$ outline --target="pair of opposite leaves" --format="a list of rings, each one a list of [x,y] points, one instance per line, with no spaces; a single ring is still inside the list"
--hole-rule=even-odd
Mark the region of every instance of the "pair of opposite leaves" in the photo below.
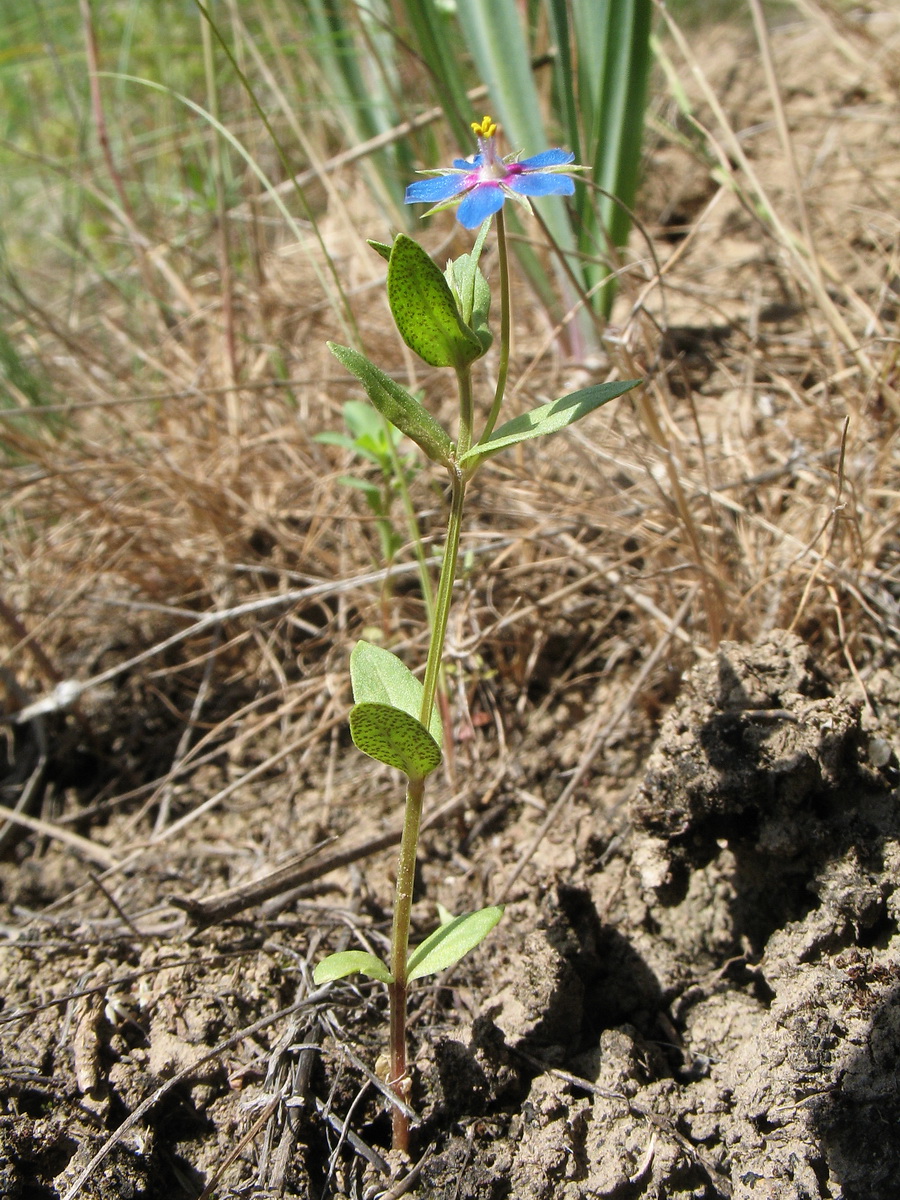
[[[461,374],[490,347],[491,336],[487,323],[491,294],[478,262],[489,222],[484,224],[472,252],[450,263],[445,274],[414,240],[400,233],[391,247],[378,243],[372,244],[388,261],[388,297],[396,325],[405,342],[432,367],[452,367]],[[452,470],[462,469],[470,476],[488,456],[526,440],[557,432],[637,385],[639,380],[611,382],[588,386],[509,420],[457,459],[453,442],[445,428],[408,392],[355,349],[329,342],[330,351],[361,382],[376,409],[433,460]]]

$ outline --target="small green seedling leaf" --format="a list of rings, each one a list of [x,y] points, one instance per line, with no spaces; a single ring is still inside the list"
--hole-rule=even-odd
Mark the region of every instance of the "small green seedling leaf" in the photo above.
[[[354,700],[357,704],[367,702],[393,706],[402,710],[418,720],[421,713],[423,690],[422,684],[395,654],[368,641],[359,640],[350,655],[350,669]],[[440,746],[443,736],[443,727],[439,714],[433,709],[429,723],[429,729],[432,737]]]
[[[601,406],[627,392],[639,384],[641,379],[619,382],[613,382],[587,387],[520,415],[505,423],[493,432],[488,439],[473,446],[460,460],[461,465],[477,464],[501,450],[527,440],[562,430]]]
[[[358,448],[354,439],[347,434],[341,433],[338,431],[324,431],[315,435],[313,440],[319,444],[336,445],[348,450],[357,451]],[[374,461],[374,456],[367,453],[364,455]]]
[[[386,704],[365,702],[356,704],[350,711],[349,720],[351,735],[356,746],[367,755],[387,765],[399,769],[411,779],[424,779],[441,763],[441,748],[420,720],[403,710]]]
[[[501,919],[505,908],[501,905],[488,907],[471,914],[464,914],[440,926],[411,953],[408,962],[408,982],[430,974],[434,974],[453,965],[484,940]]]
[[[351,476],[340,476],[337,481],[345,486],[353,488],[364,493],[371,508],[378,515],[382,515],[382,489],[370,481]]]
[[[401,234],[396,237],[391,250],[387,281],[388,299],[395,322],[404,341],[428,364],[437,367],[463,368],[483,354],[481,341],[462,319],[452,292],[439,268],[422,248],[411,238]]]
[[[375,454],[380,462],[389,462],[391,446],[400,440],[395,430],[390,424],[386,424],[383,417],[372,405],[361,400],[349,400],[344,405],[342,411],[345,423],[357,446],[366,447]]]
[[[413,396],[368,360],[365,356],[351,348],[329,342],[328,347],[334,355],[363,385],[373,405],[393,425],[418,445],[431,459],[448,467],[453,463],[453,443],[445,430]]]
[[[370,952],[351,950],[332,954],[318,963],[313,972],[314,984],[319,985],[343,978],[354,973],[360,973],[386,984],[393,983],[393,976],[384,962]]]

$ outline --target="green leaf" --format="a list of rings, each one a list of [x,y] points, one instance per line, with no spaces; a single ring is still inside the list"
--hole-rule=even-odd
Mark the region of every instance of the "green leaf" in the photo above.
[[[343,978],[354,973],[360,973],[381,982],[389,984],[393,982],[393,976],[384,962],[373,954],[363,951],[351,950],[332,954],[319,962],[313,972],[313,981],[317,985]]]
[[[408,778],[422,780],[441,763],[441,751],[439,745],[418,718],[399,708],[387,704],[364,702],[355,704],[349,715],[350,730],[355,745],[363,752],[378,761],[401,770]]]
[[[345,423],[349,431],[357,441],[364,438],[368,439],[373,443],[372,449],[377,451],[380,457],[390,458],[390,438],[398,440],[390,426],[385,427],[384,419],[378,411],[373,411],[372,405],[360,400],[348,400],[343,406],[342,411]]]
[[[388,299],[395,322],[404,341],[428,364],[437,367],[451,366],[459,370],[477,359],[483,352],[480,340],[462,320],[452,293],[440,269],[420,246],[406,235],[400,234],[396,238],[391,251],[387,282]]]
[[[348,435],[335,431],[324,431],[315,435],[313,439],[316,443],[325,444],[336,445],[348,450],[356,451],[356,447],[355,440]]]
[[[483,223],[471,253],[462,255],[448,263],[445,277],[457,302],[461,317],[477,336],[482,346],[482,353],[486,353],[492,343],[492,336],[488,324],[491,301],[490,287],[479,265],[480,258],[487,234],[492,222],[490,218]]]
[[[392,248],[390,245],[371,239],[367,239],[367,244],[381,256],[384,260],[389,262]]]
[[[626,4],[599,4],[594,0],[573,0],[573,43],[580,48],[591,46],[591,54],[578,53],[577,71],[568,84],[576,94],[580,119],[584,133],[585,160],[591,164],[593,181],[604,191],[596,193],[586,188],[576,191],[575,204],[580,224],[579,247],[585,254],[582,269],[585,283],[592,287],[608,276],[608,267],[589,250],[609,239],[615,248],[627,245],[639,175],[649,72],[654,59],[649,39],[653,25],[653,0],[633,0]],[[594,307],[608,317],[618,282],[613,277],[594,296]]]
[[[378,515],[382,515],[382,489],[370,481],[351,476],[344,475],[339,477],[338,482],[344,485],[363,492]]]
[[[470,83],[467,69],[469,65],[460,52],[462,48],[456,25],[455,0],[404,0],[400,7],[412,35],[409,45],[416,45],[415,54],[425,65],[430,83],[429,92],[440,97],[455,143],[461,147],[470,145],[472,136],[469,122],[472,116],[471,103],[466,90]]]
[[[449,467],[453,462],[453,443],[445,430],[410,393],[381,371],[362,354],[348,347],[329,342],[328,347],[334,355],[363,385],[373,405],[393,425],[418,445],[431,459]]]
[[[444,275],[457,303],[459,313],[466,325],[471,325],[475,298],[475,281],[480,258],[492,219],[488,218],[481,226],[471,252],[461,255],[457,258],[448,262]]]
[[[396,654],[364,640],[359,640],[350,655],[350,667],[354,701],[360,704],[366,702],[394,706],[419,720],[421,713],[423,690],[422,684]],[[435,708],[430,715],[429,727],[432,737],[440,746],[443,736],[443,725]]]
[[[408,962],[408,981],[436,973],[453,965],[484,940],[501,919],[504,909],[503,905],[488,907],[471,914],[464,914],[440,926],[411,953]]]
[[[579,420],[597,408],[637,386],[642,380],[619,381],[587,387],[516,417],[496,429],[486,441],[476,444],[460,460],[460,464],[477,463],[501,450],[529,439],[557,432]]]
[[[488,323],[491,301],[490,287],[480,268],[475,272],[473,310],[470,324],[475,334],[482,346],[482,354],[486,353],[494,339]]]

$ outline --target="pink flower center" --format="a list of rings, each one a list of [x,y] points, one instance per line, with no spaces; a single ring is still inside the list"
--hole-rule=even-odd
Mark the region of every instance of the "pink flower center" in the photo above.
[[[465,186],[468,190],[477,187],[502,185],[509,179],[522,173],[525,169],[518,162],[505,163],[497,154],[493,137],[477,139],[482,157],[482,165],[465,176]]]

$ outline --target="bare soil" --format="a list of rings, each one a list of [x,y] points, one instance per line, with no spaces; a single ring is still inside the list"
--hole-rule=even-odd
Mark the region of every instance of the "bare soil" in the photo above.
[[[469,616],[523,611],[517,623],[458,649],[450,684],[455,758],[430,795],[414,918],[418,938],[435,925],[437,902],[456,912],[505,899],[504,921],[472,957],[412,994],[409,1033],[415,1065],[412,1158],[391,1155],[389,1114],[375,1066],[383,1047],[386,1002],[381,986],[354,980],[316,990],[310,972],[321,954],[343,945],[386,947],[397,819],[397,779],[353,753],[345,730],[347,638],[366,615],[332,595],[300,604],[260,653],[293,699],[265,707],[234,653],[223,658],[204,728],[246,708],[226,751],[169,780],[198,681],[189,641],[161,673],[141,668],[83,698],[80,710],[17,724],[7,740],[2,802],[13,805],[38,778],[46,800],[31,829],[4,830],[0,882],[0,1198],[6,1200],[419,1197],[431,1200],[895,1200],[900,1193],[900,807],[897,587],[861,577],[855,593],[870,622],[851,656],[812,608],[786,632],[773,602],[747,639],[684,643],[674,608],[651,650],[616,571],[568,576],[566,562],[592,542],[556,536],[553,565],[531,573],[527,538],[491,581],[469,564],[460,603]],[[677,363],[686,424],[761,421],[760,413],[731,412],[734,343],[758,317],[781,352],[773,377],[822,400],[799,343],[807,318],[744,206],[725,195],[696,246],[696,287],[672,294],[661,352]],[[820,207],[858,222],[859,295],[867,296],[862,241],[867,215],[847,198],[855,167],[880,189],[896,183],[897,154],[876,155],[875,138],[898,138],[866,89],[865,63],[848,59],[831,37],[805,31],[780,47],[793,66],[794,122],[818,145],[815,122],[840,103],[855,110],[844,165]],[[645,204],[662,259],[714,194],[709,174],[675,144],[655,146]],[[113,624],[81,642],[83,673],[92,673],[171,632],[149,615],[141,625]],[[761,89],[734,31],[713,44],[731,103],[750,127]],[[773,385],[772,445],[798,436],[778,429],[780,391]],[[412,602],[399,584],[391,605],[403,616]],[[783,555],[799,561],[803,544],[785,537]],[[765,338],[745,360],[763,370]],[[880,565],[897,563],[896,530]],[[767,581],[790,571],[774,554]],[[753,536],[735,517],[733,541]]]
[[[625,818],[588,796],[570,805],[510,893],[506,919],[474,959],[415,995],[411,1032],[416,1057],[415,1194],[432,1197],[692,1197],[892,1199],[900,1162],[897,1140],[900,958],[897,889],[900,831],[896,790],[900,687],[892,671],[871,676],[867,709],[853,687],[831,685],[798,637],[777,630],[751,646],[726,643],[690,673],[641,772]],[[4,1108],[0,1178],[6,1196],[195,1197],[214,1178],[213,1195],[377,1195],[389,1188],[385,1106],[363,1067],[376,1061],[385,999],[372,985],[310,991],[308,961],[331,920],[382,943],[386,920],[374,860],[342,909],[300,902],[197,929],[162,912],[158,930],[129,931],[111,908],[109,921],[96,918],[96,888],[84,889],[62,911],[47,900],[77,879],[50,850],[3,869],[8,937],[2,956]],[[487,808],[476,843],[451,828],[427,838],[418,913],[429,922],[429,896],[475,893],[535,830],[531,811]],[[131,909],[184,889],[186,850],[146,865],[117,903]]]

